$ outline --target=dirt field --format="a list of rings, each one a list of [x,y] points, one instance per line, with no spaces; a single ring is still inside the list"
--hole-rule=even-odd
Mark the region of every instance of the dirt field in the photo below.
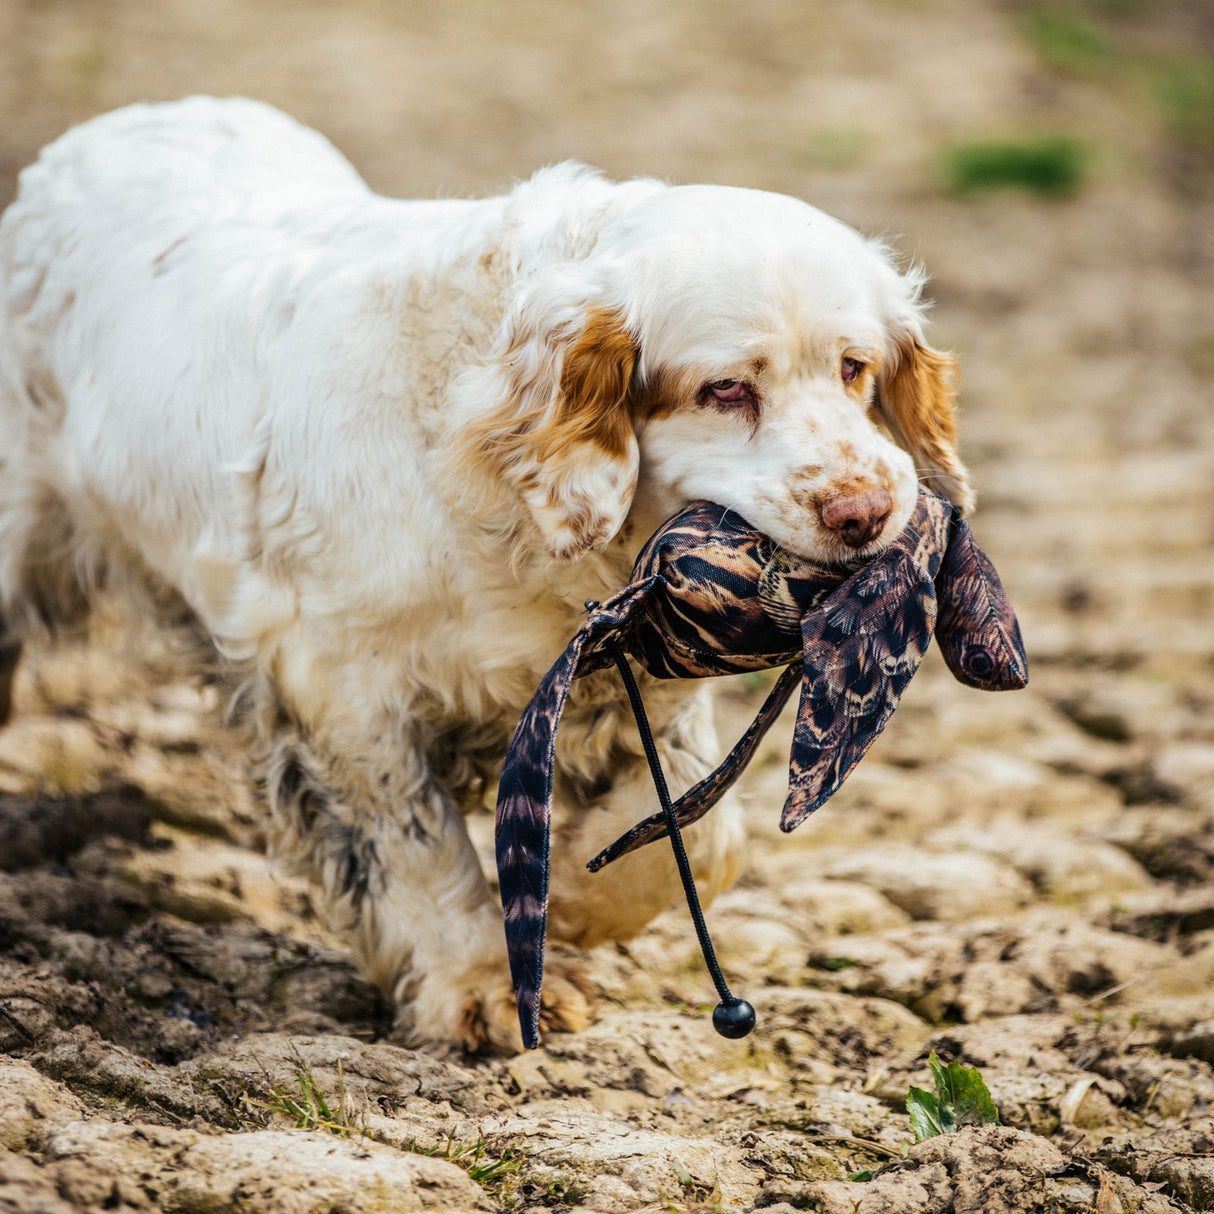
[[[967,0],[513,2],[292,4],[246,0],[0,0],[0,205],[39,146],[73,122],[133,99],[238,91],[280,104],[330,134],[379,189],[408,196],[493,191],[551,160],[575,155],[611,172],[752,185],[797,193],[923,260],[932,272],[936,338],[959,352],[965,375],[963,439],[981,496],[975,525],[1019,608],[1034,669],[1029,691],[992,697],[957,686],[934,656],[850,785],[793,837],[778,834],[788,731],[772,740],[748,780],[754,850],[740,885],[709,912],[725,969],[760,1012],[754,1037],[734,1044],[715,1037],[703,1011],[714,1002],[685,912],[670,912],[637,941],[587,956],[600,1014],[592,1028],[517,1059],[431,1059],[391,1044],[391,1015],[317,923],[306,888],[273,874],[234,750],[215,723],[216,693],[181,674],[167,649],[115,634],[25,664],[13,724],[0,735],[0,1212],[177,1211],[183,1214],[352,1214],[404,1210],[818,1210],[836,1214],[1086,1211],[1113,1213],[1214,1210],[1214,107],[1214,12],[1207,4],[1097,0],[1041,10]],[[1081,179],[1060,197],[1020,188],[950,194],[943,178],[955,142],[1063,135],[1078,141],[1050,154]],[[904,1101],[933,1051],[982,1070],[1004,1123],[913,1144]],[[759,693],[739,684],[724,699],[725,734],[739,730]]]

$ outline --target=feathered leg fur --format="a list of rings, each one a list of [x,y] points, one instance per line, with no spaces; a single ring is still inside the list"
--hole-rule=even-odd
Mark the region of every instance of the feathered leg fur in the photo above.
[[[3,620],[0,618],[0,726],[4,725],[10,718],[12,710],[12,686],[22,647],[19,642],[4,639],[7,635]]]
[[[346,938],[363,972],[380,986],[401,1011],[398,1032],[409,1044],[460,1044],[467,1048],[520,1049],[521,1040],[505,952],[499,903],[487,884],[457,804],[433,772],[422,748],[393,721],[366,721],[350,735],[350,719],[314,721],[307,732],[278,709],[263,741],[257,784],[271,812],[271,849],[297,871],[308,874],[321,887],[329,924]],[[589,1023],[588,995],[578,976],[555,963],[546,995],[545,1028],[577,1030]],[[336,742],[336,736],[367,739],[366,745]]]

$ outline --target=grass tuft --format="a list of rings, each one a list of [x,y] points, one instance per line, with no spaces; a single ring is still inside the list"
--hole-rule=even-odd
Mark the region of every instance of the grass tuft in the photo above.
[[[342,1062],[337,1059],[338,1087],[332,1103],[324,1094],[311,1070],[304,1066],[295,1074],[299,1092],[297,1096],[277,1087],[267,1088],[261,1097],[249,1100],[252,1106],[291,1122],[295,1128],[330,1132],[340,1137],[348,1138],[355,1134],[366,1136],[366,1128],[355,1124],[348,1111]]]
[[[1063,135],[1031,138],[1011,138],[1000,140],[976,140],[953,144],[944,151],[942,158],[942,174],[947,191],[959,195],[1002,189],[1018,189],[1049,197],[1063,197],[1076,193],[1084,179],[1086,158],[1082,145],[1075,139]]]
[[[492,1156],[484,1139],[457,1141],[453,1136],[431,1146],[421,1146],[415,1138],[408,1148],[412,1153],[447,1160],[462,1168],[474,1182],[493,1193],[503,1208],[510,1208],[519,1202],[511,1182],[521,1166],[521,1158],[509,1147],[498,1157]]]
[[[212,1085],[231,1110],[238,1127],[245,1129],[262,1129],[277,1121],[286,1121],[294,1128],[332,1133],[343,1138],[368,1135],[367,1129],[351,1114],[341,1058],[337,1059],[337,1090],[331,1099],[326,1095],[309,1066],[296,1054],[296,1093],[274,1083],[264,1067],[260,1076],[242,1072],[239,1091],[229,1091],[226,1085]]]

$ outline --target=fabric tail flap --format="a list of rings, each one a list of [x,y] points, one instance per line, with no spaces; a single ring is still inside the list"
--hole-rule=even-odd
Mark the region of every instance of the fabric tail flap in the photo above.
[[[907,563],[906,574],[885,618],[874,628],[871,621],[862,621],[845,637],[822,635],[814,615],[806,615],[803,627],[805,646],[802,690],[791,750],[789,792],[781,815],[780,830],[790,833],[836,792],[858,764],[890,718],[930,644],[936,613],[935,587],[926,573]]]
[[[555,734],[584,642],[571,654],[567,651],[542,682],[536,696],[518,722],[505,762],[497,800],[495,842],[507,951],[524,1044],[531,1049],[538,1043],[540,996],[543,974],[550,863],[550,828]]]
[[[1028,661],[1016,615],[992,561],[978,544],[965,520],[957,519],[936,581],[940,602],[936,633],[947,666],[960,683],[986,690],[1016,690],[1028,684]]]
[[[800,665],[794,664],[785,669],[770,691],[754,721],[717,768],[689,789],[672,804],[680,828],[685,828],[705,816],[719,801],[747,767],[761,741],[779,715],[802,676]],[[593,873],[624,855],[667,835],[668,831],[664,815],[660,811],[639,823],[589,861],[587,868]]]
[[[550,868],[550,838],[556,734],[571,686],[580,671],[589,646],[624,627],[651,587],[652,581],[628,587],[586,621],[548,672],[518,722],[504,762],[496,806],[495,846],[508,957],[524,1043],[529,1049],[538,1045]]]

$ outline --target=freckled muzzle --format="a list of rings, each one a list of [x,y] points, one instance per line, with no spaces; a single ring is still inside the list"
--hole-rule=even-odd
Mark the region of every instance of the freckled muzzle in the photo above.
[[[1017,621],[993,567],[954,508],[928,490],[920,490],[915,512],[906,527],[877,558],[829,566],[791,554],[723,507],[701,501],[686,508],[657,531],[636,560],[631,583],[602,605],[592,604],[588,618],[545,677],[518,723],[503,770],[497,802],[496,847],[508,949],[525,1044],[537,1044],[549,880],[550,825],[556,732],[573,679],[622,659],[625,651],[656,678],[697,678],[785,666],[754,721],[719,767],[672,803],[671,818],[679,828],[702,818],[736,781],[798,683],[801,688],[781,829],[791,831],[837,790],[884,727],[935,634],[948,667],[961,682],[987,690],[1014,689],[1027,684],[1027,662]],[[589,863],[592,871],[668,833],[668,817],[658,813],[641,822]]]

